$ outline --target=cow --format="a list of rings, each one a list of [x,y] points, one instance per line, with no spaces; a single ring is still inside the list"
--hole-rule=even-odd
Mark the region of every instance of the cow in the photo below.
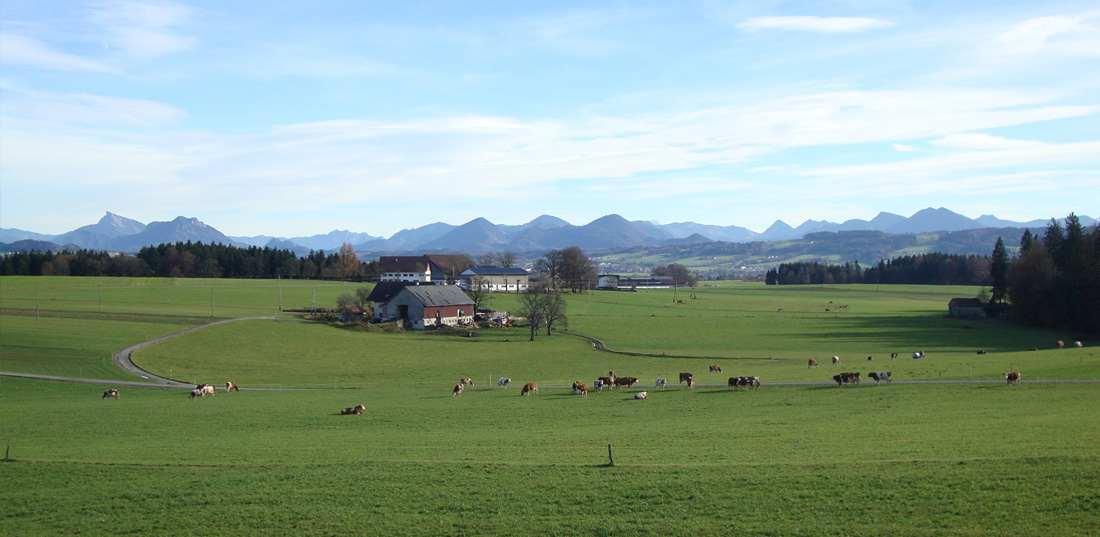
[[[1078,348],[1082,348],[1083,347],[1083,343],[1079,340],[1074,342],[1074,346]]]
[[[722,371],[721,367],[717,365],[710,365],[708,370],[712,373],[721,373]]]
[[[204,399],[206,394],[207,393],[201,389],[197,388],[190,391],[190,399],[192,400],[198,397]]]
[[[1021,377],[1021,372],[1015,372],[1003,373],[1007,384],[1019,384]]]
[[[882,381],[886,381],[888,383],[890,383],[892,379],[892,373],[888,371],[883,372],[870,372],[869,377],[876,381],[876,385]]]
[[[601,392],[604,385],[602,378],[597,378],[594,382],[593,384],[596,391]]]
[[[638,379],[634,377],[616,377],[613,382],[615,386],[619,386],[632,387],[633,384],[637,382]],[[694,378],[691,380],[694,381]]]
[[[666,387],[667,383],[667,379],[661,377],[657,377],[655,381],[655,387],[663,390]]]
[[[588,386],[585,384],[580,384],[574,388],[574,393],[583,397],[586,397],[588,393]]]
[[[867,361],[872,361],[872,356],[868,356],[867,359]]]
[[[923,351],[917,351],[912,354],[912,358],[915,359],[921,359],[925,358],[925,352]]]
[[[196,386],[196,388],[204,393],[204,394],[215,395],[215,390],[213,385],[205,383]]]
[[[527,382],[521,390],[521,396],[524,396],[530,393],[538,394],[538,387],[537,383],[533,382]]]
[[[844,381],[844,377],[840,374],[837,374],[832,377],[834,381],[838,384],[838,387],[840,387]]]
[[[839,356],[832,356],[832,364],[835,365],[840,365],[841,363]]]
[[[740,380],[741,377],[729,377],[727,387],[729,389],[733,389],[739,386]]]
[[[460,382],[454,386],[452,393],[452,397],[460,397],[464,390],[465,384]]]
[[[742,377],[746,383],[744,385],[748,388],[755,390],[759,388],[761,383],[759,376],[754,376],[750,377]]]
[[[1038,348],[1036,347],[1032,347],[1028,350],[1033,351],[1038,351]]]
[[[808,368],[816,368],[818,367],[818,363],[814,358],[813,360],[812,358],[808,360]]]
[[[595,383],[601,392],[603,387],[607,387],[609,389],[614,389],[614,379],[611,377],[598,377],[595,382]]]
[[[360,404],[353,407],[349,407],[342,410],[340,412],[341,415],[358,415],[362,414],[365,410],[365,405]]]
[[[833,380],[837,382],[839,387],[841,384],[848,383],[856,384],[860,383],[860,372],[845,372],[834,376]]]
[[[474,384],[472,378],[467,377],[462,379],[461,379],[460,383],[466,386],[473,386]]]
[[[511,378],[499,377],[498,380],[498,388],[504,388],[506,389],[511,382]]]
[[[679,374],[679,381],[680,383],[684,383],[686,382],[688,378],[692,378],[695,376],[691,373],[687,373],[683,372]]]
[[[975,352],[978,355],[986,355],[988,351],[984,350],[980,350]]]
[[[647,399],[648,395],[647,391],[643,391],[639,392],[634,395],[634,399],[637,400]]]
[[[889,356],[891,356],[891,360],[893,360],[897,359],[898,355],[898,353],[894,352]]]
[[[109,389],[103,392],[102,399],[111,398],[119,398],[119,391],[116,389]]]
[[[687,378],[687,388],[689,389],[693,389],[695,385],[696,381],[695,377],[693,376]]]
[[[1056,342],[1056,348],[1059,349],[1063,349],[1065,346],[1065,342],[1060,340]]]
[[[575,394],[581,384],[581,383],[578,379],[572,383],[572,388],[574,392]]]
[[[235,383],[231,381],[227,381],[226,384],[226,390],[227,392],[234,391],[239,391],[239,387]]]

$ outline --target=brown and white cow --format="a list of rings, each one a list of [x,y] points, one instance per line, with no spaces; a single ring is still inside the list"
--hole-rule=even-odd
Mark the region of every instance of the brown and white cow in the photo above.
[[[533,382],[527,382],[523,387],[521,391],[521,396],[524,396],[530,393],[538,394],[538,387],[537,383]]]
[[[467,377],[462,379],[461,379],[460,383],[466,386],[473,386],[474,384],[472,378]]]
[[[213,385],[205,383],[196,386],[196,390],[197,389],[203,392],[203,394],[215,395],[215,389]]]
[[[357,415],[362,414],[365,410],[365,405],[360,404],[353,407],[349,407],[341,410],[340,414],[343,415],[353,415],[351,414]]]
[[[227,392],[234,391],[239,391],[239,387],[235,383],[231,381],[227,381],[226,384],[226,390]]]
[[[452,393],[452,397],[460,397],[464,390],[465,384],[460,382],[454,386]]]
[[[578,384],[574,389],[574,394],[579,395],[583,397],[586,397],[588,393],[588,386],[585,384]]]
[[[894,352],[892,353],[891,354],[891,360],[893,360],[897,359],[898,355],[898,353]]]
[[[831,359],[833,365],[840,365],[841,361],[839,357],[834,355]]]
[[[808,368],[817,368],[818,366],[818,362],[814,359],[810,358],[808,361]]]
[[[720,366],[716,365],[710,365],[709,368],[709,372],[714,373],[718,373],[722,372],[722,370]]]
[[[638,379],[634,377],[616,377],[613,382],[614,386],[619,386],[632,387],[633,384],[637,382]]]
[[[658,377],[655,381],[655,387],[663,390],[667,385],[667,379],[666,379],[662,377]]]
[[[102,394],[102,399],[111,398],[119,398],[119,391],[116,389],[108,389]]]
[[[1082,348],[1083,347],[1083,343],[1079,340],[1074,342],[1074,346],[1078,348]]]
[[[1056,342],[1056,348],[1059,349],[1063,349],[1065,346],[1065,342],[1060,340]]]
[[[634,395],[634,399],[637,400],[647,399],[648,395],[647,391],[643,391],[639,392]]]
[[[198,397],[204,400],[206,393],[204,390],[197,388],[190,391],[190,399],[192,400]]]
[[[692,378],[695,376],[691,373],[687,372],[681,372],[679,375],[679,381],[680,383],[684,383],[686,382],[688,378]]]
[[[883,381],[890,383],[892,380],[892,373],[888,371],[882,371],[880,372],[870,372],[869,377],[876,381],[876,385]]]
[[[1013,372],[1003,373],[1007,384],[1019,384],[1022,376],[1020,372],[1015,371]]]

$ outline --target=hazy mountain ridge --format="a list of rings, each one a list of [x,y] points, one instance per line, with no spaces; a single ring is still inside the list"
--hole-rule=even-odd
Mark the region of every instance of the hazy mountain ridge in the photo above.
[[[400,231],[388,238],[344,230],[306,237],[285,238],[263,235],[252,237],[230,237],[194,218],[179,217],[169,222],[152,222],[147,225],[109,212],[97,223],[59,235],[48,235],[15,229],[0,229],[0,238],[8,243],[3,250],[48,248],[57,252],[61,246],[110,251],[135,252],[146,246],[183,241],[226,244],[240,246],[265,246],[290,250],[299,255],[315,250],[335,251],[342,243],[351,243],[359,254],[410,252],[461,252],[473,254],[510,250],[516,252],[538,252],[549,249],[577,246],[587,250],[625,250],[633,248],[678,245],[700,245],[709,242],[737,243],[797,240],[811,233],[858,231],[874,231],[890,234],[946,232],[992,228],[1044,228],[1050,220],[1035,220],[1023,223],[999,219],[990,214],[971,219],[942,207],[924,209],[909,217],[882,212],[870,221],[853,219],[841,223],[807,220],[795,228],[779,219],[761,234],[738,226],[721,226],[684,222],[662,225],[647,221],[630,221],[616,214],[607,215],[582,226],[573,225],[557,217],[543,215],[523,225],[498,225],[484,218],[477,218],[458,226],[441,222]],[[1078,216],[1082,224],[1092,227],[1097,221],[1087,216]],[[22,249],[13,245],[20,240]]]

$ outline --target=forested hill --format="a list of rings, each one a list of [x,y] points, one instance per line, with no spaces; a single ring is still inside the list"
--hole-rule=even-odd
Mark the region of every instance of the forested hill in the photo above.
[[[840,263],[857,261],[868,267],[880,261],[910,255],[929,253],[989,256],[998,237],[1003,237],[1006,244],[1017,245],[1024,230],[1019,228],[983,228],[962,231],[915,234],[892,234],[876,231],[848,231],[811,233],[800,239],[782,241],[741,243],[715,242],[632,249],[625,252],[600,252],[601,271],[614,272],[639,272],[657,259],[659,263],[679,262],[704,276],[720,276],[736,267],[772,268],[784,262],[807,262]],[[1041,228],[1036,228],[1033,232],[1041,232]]]

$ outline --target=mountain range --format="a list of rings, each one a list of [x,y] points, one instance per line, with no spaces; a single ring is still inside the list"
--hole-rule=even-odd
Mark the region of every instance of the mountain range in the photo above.
[[[484,218],[478,218],[460,225],[438,222],[400,231],[387,238],[343,230],[305,237],[230,236],[194,218],[178,217],[171,221],[143,223],[108,212],[99,222],[57,236],[15,229],[0,229],[0,251],[86,249],[134,253],[146,246],[183,241],[277,248],[303,255],[312,250],[334,251],[345,243],[352,244],[359,255],[402,252],[433,253],[457,252],[475,254],[508,250],[520,253],[577,246],[586,250],[618,250],[640,247],[689,245],[711,242],[764,242],[799,239],[810,233],[849,231],[876,231],[892,234],[960,231],[987,228],[1044,228],[1050,220],[1012,222],[988,214],[972,219],[941,207],[923,209],[909,217],[883,212],[869,221],[853,219],[840,223],[808,220],[794,228],[779,219],[761,234],[739,226],[723,226],[684,222],[663,225],[646,221],[630,221],[618,215],[607,215],[579,227],[557,217],[544,215],[522,225],[497,225]],[[1096,219],[1086,216],[1077,216],[1084,226],[1096,225]]]

